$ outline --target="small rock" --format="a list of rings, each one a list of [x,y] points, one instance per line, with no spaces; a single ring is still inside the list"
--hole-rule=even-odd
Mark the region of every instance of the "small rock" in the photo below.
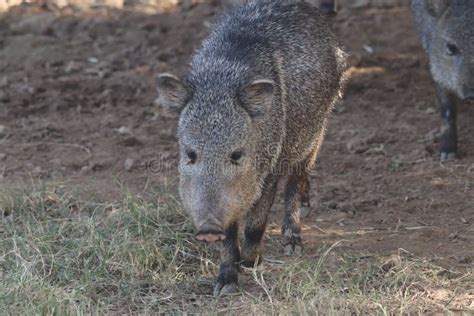
[[[72,73],[80,71],[82,67],[81,63],[75,61],[71,61],[66,65],[65,70],[65,72],[69,74],[70,73]]]
[[[433,114],[437,113],[437,109],[433,107],[430,107],[426,108],[423,112],[427,114]]]
[[[91,170],[90,166],[84,166],[84,168],[83,166],[79,172],[79,174],[84,174],[90,172]]]
[[[0,153],[0,161],[4,161],[6,159],[7,155],[4,153]]]
[[[97,64],[99,61],[97,58],[93,57],[89,57],[87,60],[88,62],[93,64]]]
[[[457,233],[451,233],[447,236],[449,237],[447,238],[454,239],[458,237]]]
[[[364,43],[363,48],[367,53],[372,54],[375,52],[374,48],[368,45],[365,45]]]
[[[366,140],[359,137],[355,137],[351,139],[346,143],[346,146],[349,152],[353,154],[360,154],[366,152],[369,148]]]
[[[462,217],[460,219],[462,223],[467,224],[469,224],[469,221]]]
[[[343,294],[348,294],[350,292],[349,288],[345,287],[341,289],[340,288],[340,293]]]
[[[115,130],[120,134],[131,134],[131,133],[130,129],[124,126],[121,127]]]
[[[128,158],[125,161],[124,166],[126,171],[130,171],[134,165],[135,162],[134,159]]]
[[[38,176],[42,174],[43,174],[43,170],[40,166],[36,166],[33,170],[32,173],[33,175]]]
[[[434,141],[440,137],[440,132],[438,128],[437,128],[430,131],[426,134],[425,135],[423,140],[429,142]]]

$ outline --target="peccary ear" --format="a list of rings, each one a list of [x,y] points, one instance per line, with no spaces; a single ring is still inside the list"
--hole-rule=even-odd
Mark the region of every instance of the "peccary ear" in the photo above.
[[[274,96],[274,86],[275,84],[272,80],[263,79],[254,81],[249,85],[245,87],[241,93],[241,97],[243,104],[244,109],[253,117],[264,115],[271,107]]]
[[[425,8],[428,13],[429,14],[434,17],[438,18],[439,17],[448,9],[451,4],[451,0],[425,0]]]
[[[158,85],[158,97],[157,102],[166,110],[170,112],[179,113],[185,105],[186,97],[186,90],[180,80],[176,76],[167,73],[163,73],[158,75],[157,81]]]

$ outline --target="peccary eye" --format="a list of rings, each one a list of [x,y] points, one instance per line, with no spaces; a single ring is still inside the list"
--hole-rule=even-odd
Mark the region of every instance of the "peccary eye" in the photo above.
[[[195,163],[197,159],[197,155],[195,151],[189,150],[187,151],[186,152],[187,156],[189,160],[190,165]]]
[[[447,54],[451,56],[455,55],[459,53],[459,50],[456,45],[449,43],[446,46]]]
[[[230,157],[233,163],[237,163],[242,157],[243,156],[243,152],[241,151],[236,151],[232,153],[231,157]]]

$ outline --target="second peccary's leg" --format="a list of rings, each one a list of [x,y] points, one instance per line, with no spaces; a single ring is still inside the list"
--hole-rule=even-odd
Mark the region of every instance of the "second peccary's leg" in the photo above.
[[[285,254],[289,256],[302,251],[302,243],[300,233],[301,233],[300,212],[300,200],[298,197],[298,184],[300,176],[298,173],[289,175],[285,190],[285,213],[282,228],[283,243]]]
[[[452,160],[456,158],[457,150],[457,126],[456,122],[457,114],[457,108],[458,98],[453,94],[449,92],[443,88],[438,86],[437,89],[437,93],[439,101],[441,118],[442,120],[441,130],[440,145],[440,160]]]
[[[222,242],[221,255],[221,260],[219,273],[214,290],[214,295],[217,296],[223,294],[235,293],[237,290],[238,274],[239,270],[240,254],[238,243],[238,222],[234,222],[226,231],[226,239]]]
[[[245,240],[242,249],[242,260],[241,264],[246,267],[252,267],[256,264],[260,264],[262,260],[262,254],[263,244],[262,240],[264,235],[267,222],[268,214],[273,204],[277,189],[278,180],[273,179],[264,186],[262,195],[247,216],[245,228]]]

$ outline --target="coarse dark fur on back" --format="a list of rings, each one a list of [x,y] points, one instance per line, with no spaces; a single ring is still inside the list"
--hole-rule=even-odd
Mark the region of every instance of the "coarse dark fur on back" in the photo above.
[[[210,242],[224,239],[221,269],[216,287],[216,293],[233,289],[237,281],[236,261],[251,265],[261,260],[261,242],[270,208],[273,202],[278,181],[283,178],[286,182],[285,203],[285,219],[282,229],[286,253],[291,254],[301,246],[299,212],[301,206],[309,208],[307,172],[313,165],[322,140],[328,115],[340,96],[344,80],[345,54],[326,24],[325,19],[316,8],[306,2],[256,0],[250,1],[222,16],[214,26],[209,36],[193,57],[190,68],[182,81],[168,73],[159,77],[159,92],[163,106],[180,114],[178,132],[180,147],[180,192],[183,203],[192,216],[198,231],[198,239]],[[246,219],[245,240],[241,257],[236,236],[240,219]]]

